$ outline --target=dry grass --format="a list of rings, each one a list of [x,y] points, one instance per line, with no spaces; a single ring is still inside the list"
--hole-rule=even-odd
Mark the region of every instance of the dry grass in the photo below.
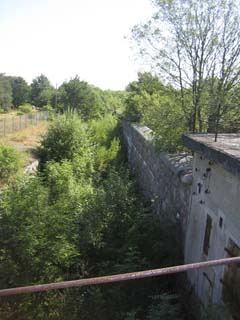
[[[18,114],[19,110],[12,110],[12,111],[5,113],[0,113],[0,119],[8,119],[10,118],[19,116]],[[31,113],[39,111],[35,109],[31,111],[33,112]]]
[[[10,118],[17,116],[17,111],[10,111],[12,112],[5,113],[1,113],[0,115],[0,119],[4,119],[5,117],[5,119]]]
[[[25,153],[26,160],[25,164],[31,162],[35,160],[33,152],[32,152],[39,144],[41,137],[46,131],[50,123],[46,122],[41,122],[36,125],[25,128],[14,133],[8,134],[4,136],[0,136],[0,144],[7,145],[9,145],[13,147],[22,152],[23,152],[23,156]]]
[[[36,125],[32,126],[30,126],[26,128],[4,136],[0,136],[0,143],[5,144],[14,145],[19,143],[26,146],[30,147],[34,147],[38,145],[41,135],[45,133],[47,129],[48,125],[48,122],[41,122]]]

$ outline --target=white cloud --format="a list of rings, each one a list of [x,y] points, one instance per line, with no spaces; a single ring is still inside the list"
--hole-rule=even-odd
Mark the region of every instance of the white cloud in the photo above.
[[[133,65],[129,43],[124,39],[124,35],[128,34],[131,27],[141,20],[145,20],[151,15],[151,8],[148,0],[74,0],[43,0],[41,1],[31,1],[28,6],[12,12],[0,27],[1,50],[0,55],[0,72],[15,75],[20,75],[30,82],[32,78],[42,73],[48,76],[53,84],[60,84],[65,80],[78,74],[80,78],[102,88],[121,89],[130,81],[136,78],[136,71],[138,67]]]

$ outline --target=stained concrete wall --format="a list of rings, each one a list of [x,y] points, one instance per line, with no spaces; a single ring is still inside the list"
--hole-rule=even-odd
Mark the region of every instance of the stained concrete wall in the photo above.
[[[184,236],[186,228],[192,179],[191,158],[186,153],[178,154],[172,154],[160,153],[155,150],[150,128],[137,126],[129,123],[123,123],[123,134],[128,156],[129,165],[146,197],[152,201],[154,211],[162,216],[166,216],[174,220],[180,219]]]
[[[185,154],[172,155],[164,153],[159,153],[155,150],[152,132],[149,128],[126,123],[123,126],[123,133],[128,155],[129,164],[138,181],[146,197],[151,199],[155,212],[163,216],[167,216],[174,220],[179,217],[182,227],[184,239],[184,255],[185,263],[189,263],[217,259],[231,256],[232,244],[240,256],[240,190],[239,159],[233,159],[223,151],[215,149],[207,143],[197,148],[195,139],[185,144],[195,151],[192,165],[190,157]],[[222,303],[223,284],[225,280],[225,276],[229,274],[230,267],[221,266],[187,272],[188,278],[197,296],[204,305],[211,303]],[[206,232],[207,217],[211,217],[211,227],[208,245],[208,253],[204,252],[204,240]]]
[[[189,215],[185,245],[185,262],[188,263],[199,261],[211,260],[229,257],[228,249],[233,241],[240,249],[240,181],[239,177],[226,170],[221,164],[211,161],[202,154],[195,152],[193,164],[193,185],[191,203]],[[223,288],[222,283],[224,279],[224,271],[228,271],[228,267],[222,266],[188,272],[188,276],[197,294],[205,305],[209,303],[222,303],[222,292]],[[208,254],[205,254],[203,248],[206,229],[207,216],[210,216],[212,220],[212,226],[210,234]]]

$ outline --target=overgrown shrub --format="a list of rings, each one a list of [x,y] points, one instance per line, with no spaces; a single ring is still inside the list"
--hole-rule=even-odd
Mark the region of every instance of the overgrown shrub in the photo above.
[[[40,158],[42,165],[48,161],[54,161],[59,162],[65,159],[68,160],[72,160],[76,155],[80,155],[86,151],[89,144],[86,129],[87,131],[87,126],[83,123],[78,116],[73,113],[67,113],[56,118],[49,128],[46,134],[42,137],[41,141],[41,145],[38,149],[38,154]]]
[[[119,157],[120,148],[119,139],[116,133],[117,123],[112,116],[90,123],[83,123],[80,118],[73,114],[66,114],[56,118],[43,138],[39,150],[39,154],[44,165],[41,173],[33,178],[23,177],[20,181],[16,181],[2,192],[0,206],[0,240],[3,248],[0,252],[0,287],[7,287],[75,279],[143,270],[166,266],[175,265],[178,258],[177,231],[170,222],[162,221],[152,215],[149,202],[145,202],[132,179],[123,156]],[[151,296],[170,290],[174,291],[175,277],[150,278],[105,286],[63,290],[58,294],[54,292],[47,294],[27,295],[7,300],[7,307],[0,305],[0,318],[4,318],[1,311],[14,314],[15,318],[28,319],[76,320],[80,318],[86,320],[99,319],[112,320],[122,320],[127,313],[130,318],[137,309],[139,319],[142,315],[147,316],[147,310],[152,317],[155,311],[148,308],[152,301]]]
[[[51,111],[49,112],[53,111],[53,109],[51,105],[46,105],[42,107],[41,110],[44,111]]]
[[[89,125],[91,130],[91,134],[93,142],[97,143],[102,146],[109,147],[112,142],[112,139],[116,137],[117,130],[118,124],[117,118],[109,114],[107,115],[101,119],[97,120],[92,120]]]
[[[0,145],[0,179],[2,182],[6,182],[13,176],[18,173],[22,165],[22,157],[21,157],[19,152],[13,148],[9,146],[4,145]]]
[[[25,113],[31,113],[32,111],[32,106],[29,104],[26,104],[19,106],[18,111],[18,113],[24,114]]]

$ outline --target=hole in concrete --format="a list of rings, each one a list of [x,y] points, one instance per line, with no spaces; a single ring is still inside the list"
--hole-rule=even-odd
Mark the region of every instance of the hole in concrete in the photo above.
[[[222,228],[223,224],[223,219],[224,218],[220,217],[219,222],[219,227]]]

